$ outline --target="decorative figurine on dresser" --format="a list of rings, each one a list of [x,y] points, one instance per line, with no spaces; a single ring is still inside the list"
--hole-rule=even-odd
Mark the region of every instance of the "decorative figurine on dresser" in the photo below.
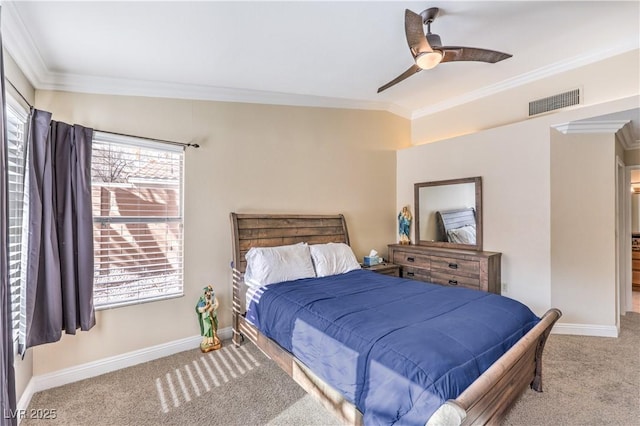
[[[218,327],[217,310],[219,304],[211,285],[209,285],[203,288],[204,293],[200,297],[196,306],[196,312],[198,316],[201,334],[203,337],[200,347],[201,351],[205,353],[214,350],[220,349],[221,345],[221,342],[217,334]]]
[[[409,206],[404,206],[398,216],[399,230],[399,244],[410,244],[410,227],[412,219],[412,216],[409,210]]]
[[[401,239],[399,244],[388,245],[388,260],[399,267],[401,277],[444,285],[465,287],[500,294],[501,290],[501,253],[495,252],[483,251],[482,202],[482,177],[467,178],[418,183],[414,184],[415,205],[415,244],[403,243],[401,213],[399,219]]]

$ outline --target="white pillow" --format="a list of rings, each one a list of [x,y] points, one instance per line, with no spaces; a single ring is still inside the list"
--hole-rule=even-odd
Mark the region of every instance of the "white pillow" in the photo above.
[[[323,244],[309,245],[317,277],[322,277],[345,273],[356,269],[360,269],[360,265],[357,260],[351,248],[347,245],[343,243],[329,243]]]
[[[251,248],[245,255],[247,262],[244,279],[246,284],[253,287],[294,280],[315,277],[315,271],[312,262],[308,245],[301,243],[300,244],[272,247]]]
[[[459,228],[451,229],[447,231],[449,242],[455,243],[468,244],[476,244],[476,230],[475,226],[471,225],[467,225]]]

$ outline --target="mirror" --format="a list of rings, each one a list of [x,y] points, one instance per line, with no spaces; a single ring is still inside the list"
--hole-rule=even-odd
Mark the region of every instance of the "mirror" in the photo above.
[[[430,246],[482,251],[482,196],[481,177],[467,178],[418,183],[414,184],[415,208],[415,236],[416,244]]]

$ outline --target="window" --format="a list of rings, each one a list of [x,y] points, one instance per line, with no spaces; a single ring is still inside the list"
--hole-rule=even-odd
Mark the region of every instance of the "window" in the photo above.
[[[28,115],[22,108],[13,106],[14,102],[9,102],[13,105],[7,105],[6,112],[7,117],[8,187],[8,217],[9,225],[8,236],[9,242],[8,249],[9,263],[8,267],[11,298],[11,309],[12,327],[15,341],[18,336],[20,325],[20,304],[22,283],[24,282],[22,253],[27,253],[23,246],[23,221],[26,199],[24,194],[26,155],[26,144],[25,131]]]
[[[125,305],[183,295],[183,215],[182,202],[183,180],[183,148],[159,143],[151,143],[140,139],[95,132],[92,150],[92,205],[94,221],[94,303],[96,308]]]

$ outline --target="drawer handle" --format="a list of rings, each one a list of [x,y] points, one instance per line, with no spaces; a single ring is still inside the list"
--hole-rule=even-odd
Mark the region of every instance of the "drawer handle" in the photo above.
[[[414,277],[415,275],[415,273],[413,272],[408,272],[405,274],[409,277]]]
[[[458,264],[454,263],[449,263],[448,266],[449,268],[454,269],[458,269]]]
[[[456,280],[450,280],[447,282],[451,285],[458,285],[458,281]]]
[[[408,257],[405,259],[409,262],[414,262],[415,260],[415,258],[413,257]]]

